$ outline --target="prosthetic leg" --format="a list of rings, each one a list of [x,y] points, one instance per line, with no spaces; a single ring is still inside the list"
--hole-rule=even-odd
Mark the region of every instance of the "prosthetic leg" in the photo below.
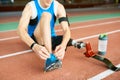
[[[100,61],[106,64],[106,66],[110,69],[114,71],[120,71],[120,68],[113,65],[113,63],[108,59],[100,56],[93,52],[93,51],[89,42],[85,43],[81,42],[74,42],[74,45],[73,46],[79,49],[82,48],[86,48],[86,53],[85,51],[84,55],[89,58],[90,57]]]
[[[72,40],[71,39],[69,47],[70,46],[74,46],[74,47],[79,49],[84,48],[86,48],[86,52],[83,54],[87,57],[90,58],[90,57],[102,62],[105,64],[106,64],[106,66],[110,69],[114,71],[120,71],[120,68],[115,66],[114,64],[113,66],[113,64],[109,59],[102,57],[98,55],[96,54],[98,53],[93,52],[93,51],[89,42],[85,43],[83,42],[79,42]],[[57,59],[55,55],[51,53],[51,57],[46,60],[45,65],[44,71],[46,72],[61,68],[62,66],[62,61],[58,59]]]

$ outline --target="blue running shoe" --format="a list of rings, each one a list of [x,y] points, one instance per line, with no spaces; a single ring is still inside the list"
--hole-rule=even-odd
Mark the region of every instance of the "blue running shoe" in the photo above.
[[[45,66],[44,71],[46,71],[46,72],[54,70],[62,67],[62,61],[58,59],[57,58],[54,54],[50,54],[50,58],[47,59],[45,63]]]

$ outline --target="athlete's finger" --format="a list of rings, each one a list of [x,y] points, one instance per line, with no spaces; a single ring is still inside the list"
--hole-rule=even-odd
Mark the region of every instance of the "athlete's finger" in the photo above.
[[[55,50],[56,53],[60,48],[60,46],[57,46]]]
[[[47,58],[40,55],[41,59],[46,60]]]
[[[50,57],[50,53],[48,52],[46,48],[42,47],[44,48],[41,48],[41,51],[49,57]]]
[[[50,58],[49,57],[49,56],[40,51],[39,52],[39,56],[44,59]]]

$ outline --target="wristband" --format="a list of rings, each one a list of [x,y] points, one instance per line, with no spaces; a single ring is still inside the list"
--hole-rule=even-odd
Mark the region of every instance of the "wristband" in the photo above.
[[[32,49],[35,44],[38,44],[36,43],[31,43],[33,44],[29,47]]]

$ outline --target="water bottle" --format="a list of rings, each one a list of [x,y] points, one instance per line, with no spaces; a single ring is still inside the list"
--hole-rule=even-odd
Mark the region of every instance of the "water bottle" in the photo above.
[[[107,34],[100,34],[99,36],[98,49],[98,54],[103,56],[104,55],[106,54],[107,49],[107,45],[108,39]]]

